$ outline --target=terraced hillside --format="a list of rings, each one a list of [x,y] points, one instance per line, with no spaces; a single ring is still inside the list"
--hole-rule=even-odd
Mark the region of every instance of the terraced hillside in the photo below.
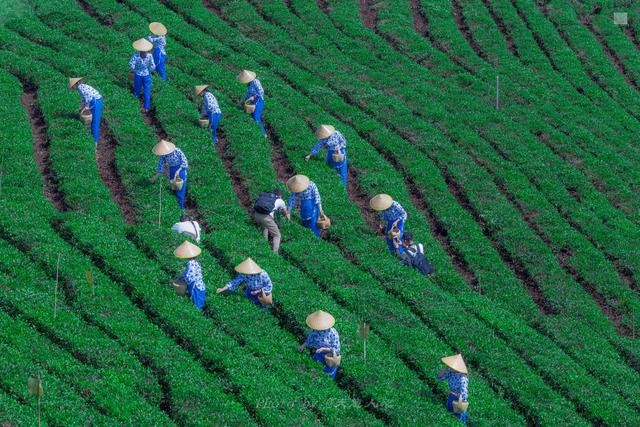
[[[27,377],[42,373],[42,424],[54,426],[93,425],[267,426],[278,425],[459,425],[446,409],[447,387],[435,379],[443,356],[462,352],[470,370],[469,424],[476,426],[557,425],[638,426],[640,418],[640,107],[640,15],[631,2],[556,0],[143,0],[17,0],[0,12],[0,218],[0,424],[37,426],[37,400],[28,394]],[[181,214],[165,182],[149,185],[156,161],[150,149],[161,137],[174,141],[190,158],[187,211],[204,226],[201,261],[209,293],[203,313],[164,285],[183,269],[171,252],[183,239],[169,230]],[[333,226],[319,239],[300,225],[299,217],[279,223],[284,237],[279,256],[272,253],[250,218],[258,193],[283,185],[295,173],[307,174],[318,186]],[[377,193],[390,193],[408,212],[407,226],[422,243],[437,272],[426,278],[391,257],[367,201]],[[132,41],[146,35],[150,21],[159,21],[168,27],[168,81],[153,77],[152,110],[143,112],[127,77]],[[294,349],[306,336],[305,316],[318,308],[333,313],[342,342],[343,365],[335,382],[324,376],[318,364]],[[234,276],[233,267],[249,255],[273,278],[276,304],[270,312],[261,311],[241,294],[222,297],[213,292]],[[333,124],[349,141],[349,182],[346,189],[322,159],[305,162],[317,125]],[[77,113],[78,96],[66,88],[67,77],[82,75],[105,98],[101,141],[96,147]],[[234,79],[242,68],[256,71],[265,89],[266,140],[239,104],[245,88]],[[199,127],[193,85],[210,84],[224,113],[215,149],[208,130]],[[366,361],[357,326],[362,319],[371,322]],[[615,25],[613,12],[628,12],[628,25]],[[87,270],[93,273],[94,287],[86,281]],[[496,109],[496,79],[500,98]]]

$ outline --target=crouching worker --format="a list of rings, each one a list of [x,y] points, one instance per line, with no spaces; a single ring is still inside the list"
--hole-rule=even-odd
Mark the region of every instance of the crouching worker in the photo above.
[[[179,234],[185,234],[193,238],[197,242],[195,243],[200,243],[201,235],[201,230],[200,226],[197,221],[192,220],[188,215],[184,215],[180,217],[180,222],[175,223],[172,227],[171,230]]]
[[[312,329],[304,343],[299,346],[298,350],[301,351],[308,347],[313,351],[313,360],[320,362],[324,365],[324,372],[335,380],[336,375],[341,361],[340,350],[340,341],[338,333],[333,326],[335,323],[335,318],[329,313],[319,310],[309,315],[306,320],[307,326]]]
[[[196,307],[200,310],[202,310],[205,302],[206,290],[202,275],[201,266],[197,258],[201,254],[201,249],[197,246],[185,240],[174,252],[175,257],[188,260],[184,270],[177,280],[186,283],[189,296]]]
[[[321,198],[318,190],[316,184],[304,175],[295,175],[288,180],[286,185],[291,194],[288,203],[289,213],[293,210],[299,202],[300,208],[300,214],[302,221],[304,227],[311,229],[316,236],[320,237],[320,230],[317,225],[318,217],[324,213],[321,202]]]
[[[263,235],[267,241],[270,233],[272,239],[272,249],[274,253],[278,254],[281,237],[280,231],[274,217],[276,211],[281,211],[290,221],[290,216],[280,191],[276,189],[271,192],[264,192],[260,194],[254,205],[254,211],[253,218],[256,224],[262,229]]]
[[[385,223],[380,227],[385,229],[385,234],[390,253],[395,254],[396,252],[391,235],[395,233],[397,238],[398,236],[401,240],[404,229],[404,224],[407,218],[407,214],[401,205],[392,199],[392,197],[386,194],[378,194],[370,200],[370,207],[374,210],[378,212],[381,218]],[[399,253],[404,251],[404,247],[399,247],[398,249]]]
[[[434,272],[434,266],[429,262],[424,254],[424,249],[422,243],[416,244],[413,240],[413,234],[410,232],[405,232],[401,240],[400,238],[394,238],[393,243],[397,255],[402,263],[417,270],[424,275],[428,275]],[[400,251],[401,246],[405,250]]]
[[[438,379],[442,381],[447,380],[449,388],[449,396],[447,402],[448,411],[452,413],[466,425],[468,402],[468,371],[461,354],[441,358],[442,361],[447,367],[438,374]]]
[[[246,282],[246,287],[245,295],[256,304],[264,308],[268,308],[273,304],[272,295],[272,290],[273,284],[267,272],[261,269],[251,258],[247,259],[235,267],[235,271],[239,273],[237,276],[223,287],[217,289],[217,294],[225,291],[234,292],[241,283]]]

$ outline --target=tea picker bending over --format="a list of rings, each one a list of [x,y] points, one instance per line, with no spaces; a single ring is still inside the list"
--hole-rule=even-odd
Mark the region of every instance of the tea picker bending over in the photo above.
[[[81,101],[80,112],[86,109],[90,110],[92,115],[91,126],[91,130],[93,138],[96,143],[101,140],[100,130],[101,118],[103,102],[101,94],[94,88],[82,82],[83,77],[76,78],[69,78],[69,82],[68,86],[70,90],[75,88],[81,96]]]
[[[197,246],[185,240],[174,252],[174,256],[180,259],[188,259],[185,268],[177,280],[186,283],[189,296],[196,307],[202,311],[205,301],[206,293],[206,288],[203,279],[201,266],[197,258],[201,254],[201,249]]]
[[[324,372],[335,380],[336,374],[339,368],[341,362],[340,349],[340,340],[336,329],[332,327],[335,323],[335,318],[329,313],[319,310],[309,315],[306,320],[307,326],[312,329],[304,343],[299,346],[298,350],[301,351],[308,347],[313,351],[313,360],[320,362],[324,365]]]
[[[158,157],[157,168],[157,172],[155,176],[150,179],[150,183],[155,183],[159,176],[165,173],[167,165],[169,166],[169,178],[171,181],[172,188],[177,197],[178,204],[183,211],[184,209],[184,201],[187,185],[187,176],[188,162],[186,157],[183,152],[172,143],[166,140],[162,140],[156,144],[152,150]]]
[[[465,424],[467,419],[468,397],[468,371],[461,354],[456,355],[442,358],[441,360],[447,366],[438,375],[438,379],[442,381],[447,380],[449,388],[449,396],[447,402],[448,411],[452,413]]]
[[[217,129],[222,116],[220,107],[216,98],[208,89],[208,85],[199,85],[194,88],[195,96],[203,96],[204,99],[201,111],[201,118],[208,118],[210,127],[212,132],[212,142],[215,146],[217,142]]]
[[[300,215],[304,226],[312,230],[316,236],[320,236],[320,230],[317,224],[318,218],[323,212],[320,195],[318,190],[316,184],[307,177],[303,175],[295,175],[288,180],[286,185],[291,193],[288,203],[289,213],[294,209],[298,201],[300,202]]]
[[[254,211],[253,218],[256,224],[262,228],[263,235],[267,241],[270,233],[272,237],[272,249],[274,253],[278,254],[281,237],[280,231],[274,217],[276,211],[281,211],[290,221],[290,214],[283,200],[280,190],[275,189],[271,192],[264,192],[259,195],[254,205]]]
[[[261,118],[264,105],[264,91],[260,82],[256,77],[256,73],[248,70],[244,70],[238,74],[237,79],[240,83],[248,84],[247,90],[243,98],[243,102],[247,103],[251,106],[254,106],[254,110],[251,114],[254,121],[258,123],[261,129],[262,134],[266,139],[267,135]]]
[[[271,306],[273,304],[272,295],[273,284],[268,274],[254,262],[251,258],[247,259],[235,267],[235,271],[239,273],[236,277],[229,282],[224,287],[216,289],[218,294],[225,291],[234,292],[241,283],[246,283],[246,287],[245,296],[256,304],[264,308]]]
[[[328,150],[326,158],[327,163],[341,176],[342,181],[345,186],[347,185],[347,169],[346,140],[343,135],[332,126],[328,125],[321,125],[316,132],[317,142],[305,159],[307,161],[324,147]]]
[[[201,230],[200,226],[197,221],[191,219],[189,216],[184,215],[180,217],[180,222],[175,223],[170,230],[180,234],[185,234],[191,237],[198,243],[200,243],[201,235]]]
[[[407,218],[407,214],[400,204],[396,202],[388,194],[378,194],[370,200],[370,205],[372,209],[379,212],[381,219],[385,221],[385,224],[380,227],[384,227],[386,239],[389,249],[392,254],[396,254],[396,248],[394,247],[392,235],[401,239],[404,231],[404,224]],[[398,250],[400,253],[404,252],[404,248],[399,246]]]

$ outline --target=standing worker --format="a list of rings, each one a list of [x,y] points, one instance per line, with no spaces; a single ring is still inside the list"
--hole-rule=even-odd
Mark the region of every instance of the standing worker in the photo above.
[[[84,77],[79,77],[75,78],[69,78],[68,86],[70,90],[76,88],[81,97],[81,101],[80,112],[88,108],[91,112],[92,115],[91,128],[93,138],[96,143],[101,139],[100,131],[102,108],[102,96],[96,89],[84,83],[81,83]]]
[[[328,125],[321,125],[316,132],[317,142],[305,159],[307,161],[324,147],[328,149],[326,160],[329,165],[340,175],[345,188],[347,184],[347,169],[346,140],[343,135],[332,126]]]
[[[462,356],[459,354],[442,358],[441,360],[447,367],[438,374],[438,379],[442,381],[447,380],[449,388],[449,396],[447,402],[448,411],[452,413],[466,425],[468,402],[468,372]]]
[[[266,139],[267,136],[261,117],[264,106],[264,91],[260,82],[256,77],[256,73],[248,70],[244,70],[238,74],[237,79],[240,83],[248,84],[247,90],[243,98],[243,102],[245,102],[252,106],[256,106],[254,110],[251,114],[253,119],[259,124],[263,135]]]
[[[164,25],[158,22],[153,22],[149,24],[150,33],[145,39],[153,44],[153,59],[156,65],[156,69],[162,80],[167,80],[165,69],[166,53],[165,49],[167,29]]]
[[[155,70],[156,66],[153,57],[147,53],[153,49],[153,44],[145,39],[139,39],[134,42],[132,47],[138,51],[134,54],[129,62],[130,69],[133,74],[134,83],[133,88],[134,94],[138,99],[142,88],[144,101],[143,108],[146,113],[150,110],[151,88],[151,73]]]
[[[301,351],[308,347],[314,351],[313,360],[321,362],[324,366],[324,372],[335,380],[336,375],[341,361],[340,350],[340,340],[336,329],[332,327],[335,323],[335,318],[329,313],[319,310],[309,315],[306,319],[307,326],[312,329],[304,343],[299,346],[298,350]]]
[[[319,215],[324,214],[321,202],[321,198],[316,185],[309,178],[304,175],[295,175],[288,180],[286,185],[291,193],[288,203],[289,213],[294,209],[298,201],[300,202],[300,215],[304,226],[312,230],[316,236],[320,236],[320,230],[317,225]]]
[[[264,192],[260,194],[254,205],[254,211],[253,218],[257,225],[262,228],[263,235],[267,241],[270,233],[272,237],[272,249],[274,253],[278,254],[281,237],[279,229],[274,217],[276,211],[282,212],[290,221],[290,214],[283,200],[280,190],[275,189],[271,192]]]
[[[177,279],[186,283],[188,292],[193,303],[200,310],[202,310],[205,302],[206,292],[206,288],[203,279],[201,266],[197,258],[201,254],[201,249],[197,246],[187,241],[185,241],[174,250],[174,256],[180,259],[188,259],[185,268]]]
[[[394,246],[393,239],[390,235],[390,232],[395,231],[398,233],[396,237],[402,240],[402,235],[404,231],[404,223],[407,219],[407,215],[405,211],[399,203],[394,201],[388,194],[378,194],[370,200],[370,207],[380,213],[380,217],[387,223],[380,226],[385,228],[385,234],[390,253],[395,254],[396,250]],[[398,249],[398,253],[403,253],[404,249],[401,245]]]
[[[235,267],[235,271],[239,273],[236,277],[229,282],[224,287],[216,289],[218,294],[225,291],[234,292],[241,283],[246,282],[245,296],[263,308],[267,308],[273,304],[272,295],[273,284],[267,272],[260,268],[250,257]]]
[[[183,152],[172,143],[166,140],[162,140],[156,144],[152,150],[154,154],[158,156],[157,169],[156,175],[150,179],[151,184],[155,183],[159,176],[165,173],[167,164],[169,167],[169,177],[180,207],[184,212],[184,201],[187,185],[187,176],[188,162],[186,157]]]
[[[212,133],[212,141],[215,146],[217,142],[217,128],[222,117],[222,114],[217,100],[213,94],[208,89],[208,85],[199,85],[194,88],[195,97],[202,95],[204,99],[201,111],[201,116],[209,118],[209,123]]]

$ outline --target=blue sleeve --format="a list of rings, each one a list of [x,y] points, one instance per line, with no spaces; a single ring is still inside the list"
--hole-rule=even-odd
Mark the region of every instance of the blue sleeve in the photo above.
[[[271,294],[273,285],[271,280],[267,273],[265,272],[263,278],[264,276],[264,281],[262,289],[263,289],[266,294]]]
[[[134,54],[131,58],[129,62],[129,64],[131,71],[134,71],[135,69],[135,62],[136,55]]]
[[[235,278],[228,282],[226,286],[229,286],[228,290],[230,291],[228,292],[234,292],[240,284],[244,281],[245,277],[246,276],[242,274],[238,274]]]
[[[155,62],[152,55],[148,54],[147,53],[147,57],[150,58],[150,62],[149,71],[151,73],[153,73],[156,67]]]
[[[438,380],[443,381],[447,379],[450,375],[450,370],[448,369],[446,369],[442,375],[439,375],[437,376]]]
[[[181,162],[180,167],[183,169],[187,169],[188,167],[188,161],[186,157],[182,151],[180,151],[180,158]]]
[[[312,149],[311,152],[312,155],[316,155],[322,148],[325,144],[326,143],[326,139],[322,139],[318,140]]]
[[[288,207],[289,211],[292,211],[296,204],[297,200],[297,193],[292,193],[288,201]]]
[[[158,174],[162,174],[164,172],[166,163],[166,159],[164,156],[160,156],[158,159],[157,166],[157,172]]]

